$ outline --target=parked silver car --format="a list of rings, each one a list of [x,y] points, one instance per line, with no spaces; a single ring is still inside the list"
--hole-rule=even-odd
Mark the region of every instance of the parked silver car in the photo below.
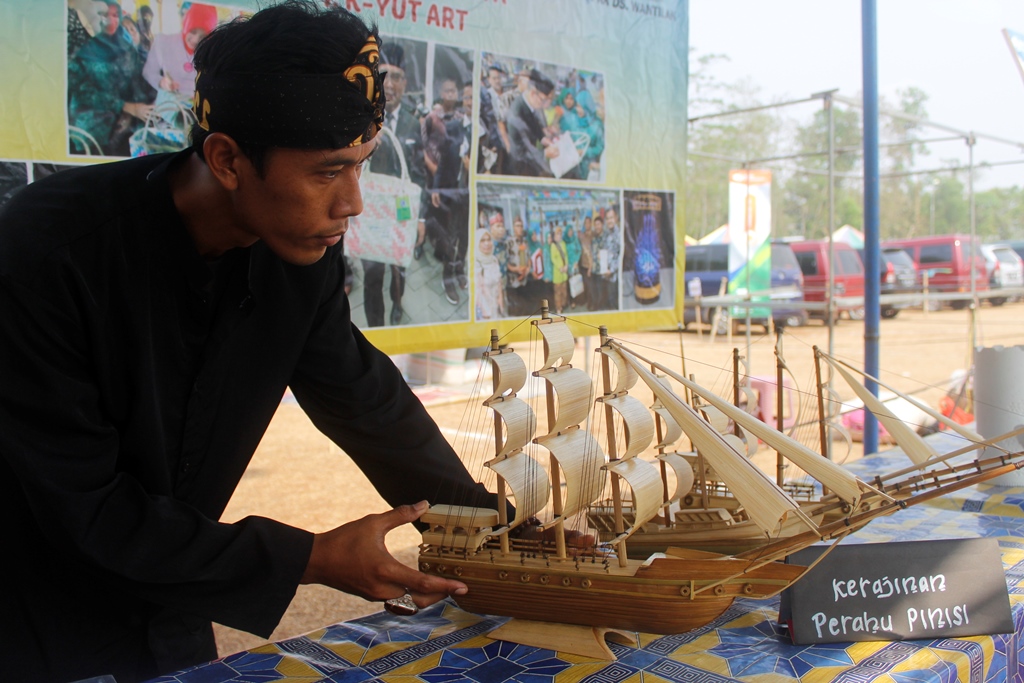
[[[990,286],[993,290],[1024,287],[1024,262],[1018,254],[1010,246],[1001,244],[985,244],[981,246],[981,254],[985,257]],[[1007,297],[994,297],[989,300],[992,305],[1001,305],[1007,301]]]

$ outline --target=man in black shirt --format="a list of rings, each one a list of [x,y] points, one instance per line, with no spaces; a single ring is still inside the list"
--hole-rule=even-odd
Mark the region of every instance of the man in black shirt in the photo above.
[[[376,601],[408,594],[421,607],[466,589],[463,584],[421,574],[390,557],[382,540],[389,529],[419,518],[426,504],[484,496],[388,358],[368,343],[350,321],[340,241],[350,217],[362,211],[358,175],[376,146],[384,110],[376,33],[344,11],[293,1],[216,29],[199,47],[192,150],[66,171],[28,186],[0,214],[0,507],[5,523],[6,588],[0,601],[5,674],[13,680],[68,681],[107,673],[129,683],[216,657],[210,620],[269,637],[300,583],[321,583]],[[232,525],[217,522],[288,386],[315,425],[351,456],[394,509],[315,535],[266,518],[250,517]]]
[[[535,177],[553,177],[549,160],[558,156],[558,149],[547,134],[544,110],[550,103],[554,87],[550,79],[537,70],[531,70],[529,74],[528,87],[512,103],[506,115],[506,121],[511,147],[510,154],[514,174]]]

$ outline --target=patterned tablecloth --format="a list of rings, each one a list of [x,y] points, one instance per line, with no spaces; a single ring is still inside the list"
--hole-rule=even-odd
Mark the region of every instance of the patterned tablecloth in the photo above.
[[[153,681],[160,683],[267,683],[273,681],[389,682],[394,683],[506,683],[623,683],[753,681],[760,683],[873,681],[908,683],[974,681],[1024,681],[1022,659],[1024,624],[1024,489],[980,485],[871,523],[843,543],[859,543],[948,538],[992,537],[1000,543],[1016,633],[968,638],[795,646],[777,623],[778,600],[738,600],[717,620],[697,631],[671,636],[637,634],[633,645],[609,644],[618,661],[610,663],[489,639],[486,634],[506,620],[466,613],[451,603],[440,603],[412,618],[400,618],[384,613],[336,625],[296,638],[264,646]],[[907,460],[891,452],[857,462],[858,474],[903,468]]]

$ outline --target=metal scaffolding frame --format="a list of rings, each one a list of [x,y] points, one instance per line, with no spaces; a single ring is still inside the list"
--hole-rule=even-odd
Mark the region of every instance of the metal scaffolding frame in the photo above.
[[[732,162],[747,170],[754,165],[793,160],[813,156],[828,156],[827,171],[797,168],[795,172],[828,176],[828,233],[830,261],[834,261],[835,202],[834,185],[836,177],[863,178],[865,213],[865,333],[865,370],[868,376],[879,376],[880,285],[879,182],[883,178],[967,171],[970,232],[972,244],[976,241],[976,221],[974,175],[978,168],[1024,163],[1024,160],[975,164],[974,147],[980,139],[1016,147],[1024,154],[1024,143],[972,130],[964,130],[938,122],[879,107],[877,95],[877,77],[875,73],[874,0],[862,0],[865,101],[839,95],[836,89],[815,93],[805,98],[741,109],[729,110],[688,118],[689,125],[704,120],[786,107],[820,100],[828,116],[828,150],[758,158],[740,158],[696,151],[687,153],[696,156]],[[879,173],[879,150],[887,147],[962,140],[969,146],[967,166],[960,166],[884,174]],[[834,103],[862,109],[864,113],[864,174],[835,173],[835,153],[853,153],[855,148],[835,148]],[[895,143],[878,143],[878,119],[881,115],[950,133],[946,136]],[[972,350],[976,342],[977,311],[979,300],[975,282],[976,264],[972,257],[970,302],[971,320],[969,342]],[[865,417],[864,453],[876,452],[878,445],[878,428],[873,416],[868,412]],[[834,353],[834,314],[836,305],[831,293],[834,286],[833,271],[829,268],[829,292],[827,313],[829,354]],[[878,385],[867,379],[865,386],[877,397]],[[746,337],[748,349],[751,343],[748,306]]]

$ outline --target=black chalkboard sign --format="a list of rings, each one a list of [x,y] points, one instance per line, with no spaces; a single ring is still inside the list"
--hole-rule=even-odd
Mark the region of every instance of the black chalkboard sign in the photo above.
[[[997,541],[977,538],[849,545],[835,547],[822,561],[782,594],[779,621],[788,625],[794,644],[954,637],[1013,632],[1013,627],[1004,570]],[[815,545],[790,556],[789,563],[810,565],[827,547]]]

